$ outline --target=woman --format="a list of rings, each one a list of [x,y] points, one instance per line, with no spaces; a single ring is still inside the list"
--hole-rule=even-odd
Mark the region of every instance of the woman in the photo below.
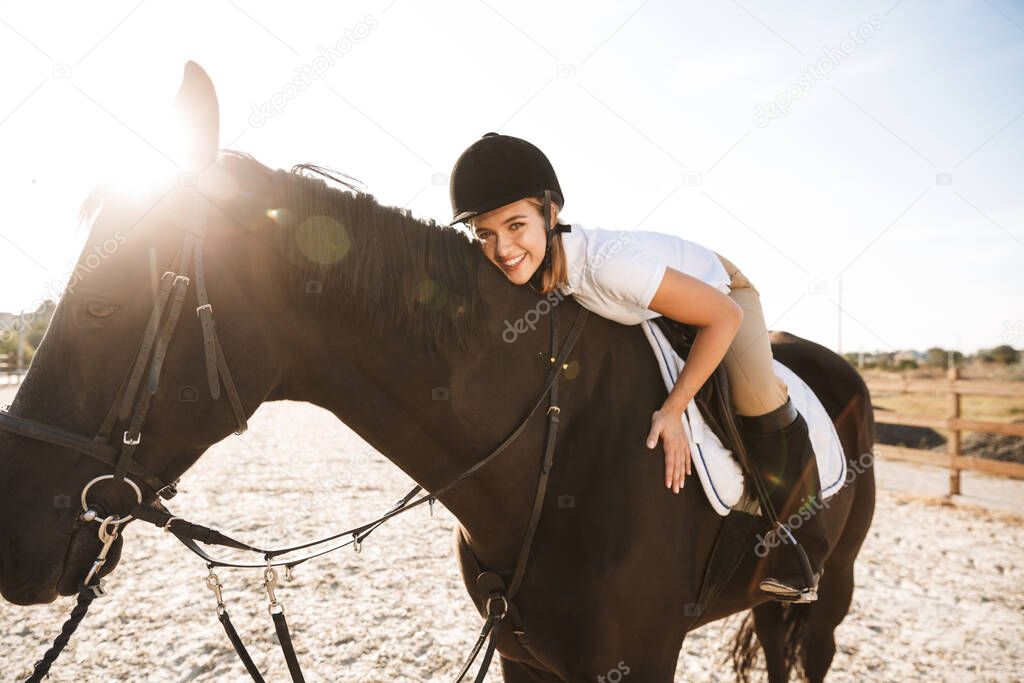
[[[682,421],[685,408],[719,363],[724,362],[739,423],[752,458],[768,482],[771,504],[782,521],[821,495],[814,465],[803,478],[797,476],[812,453],[806,423],[790,401],[786,384],[773,373],[771,348],[757,290],[732,262],[703,246],[675,236],[651,231],[613,231],[558,223],[558,215],[565,202],[555,173],[546,156],[530,142],[510,136],[488,133],[461,154],[449,179],[454,224],[467,222],[487,259],[515,285],[529,284],[542,295],[556,290],[573,296],[581,305],[604,317],[629,326],[660,315],[700,327],[683,370],[661,408],[653,413],[646,446],[655,449],[660,437],[665,450],[665,486],[677,494],[691,470],[691,457]],[[775,563],[759,587],[778,600],[809,602],[816,598],[816,587],[828,545],[818,515],[812,514],[797,527],[777,530],[784,540],[799,542],[806,552],[814,576],[810,586],[795,553],[772,554]],[[550,224],[545,226],[545,201],[549,201]]]

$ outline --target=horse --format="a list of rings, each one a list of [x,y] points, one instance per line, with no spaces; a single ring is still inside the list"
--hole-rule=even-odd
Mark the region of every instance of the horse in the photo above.
[[[205,217],[206,296],[189,289],[182,310],[210,308],[216,315],[216,341],[239,403],[232,406],[204,371],[205,325],[186,314],[163,349],[162,375],[148,399],[146,424],[133,440],[135,462],[159,482],[176,481],[212,445],[231,435],[264,401],[307,401],[330,411],[428,491],[435,491],[475,464],[521,421],[551,366],[546,335],[556,315],[572,321],[585,312],[571,297],[553,303],[507,281],[462,231],[384,204],[347,181],[311,163],[274,171],[247,154],[219,148],[219,108],[212,82],[199,66],[189,61],[175,102],[192,132],[182,156],[202,171],[169,178],[160,189],[129,195],[101,182],[84,202],[81,217],[91,223],[87,244],[8,413],[78,434],[95,434],[133,367],[133,340],[143,337],[166,271],[181,259],[182,235],[193,229],[197,204]],[[651,348],[638,329],[592,315],[560,372],[560,423],[546,496],[515,602],[520,628],[496,641],[501,671],[506,683],[550,683],[599,679],[614,670],[637,681],[671,682],[687,631],[729,615],[748,611],[731,651],[738,677],[748,678],[760,643],[771,682],[784,681],[796,666],[812,681],[823,681],[835,653],[834,630],[848,613],[854,585],[854,561],[870,526],[874,503],[873,471],[861,467],[823,510],[831,543],[816,603],[789,605],[772,602],[756,588],[763,566],[750,546],[716,600],[696,616],[693,611],[722,522],[693,480],[676,495],[663,486],[663,450],[645,445],[651,415],[666,394]],[[75,594],[98,553],[95,522],[53,502],[110,473],[110,467],[54,444],[0,429],[0,595],[15,606],[39,604]],[[508,577],[527,534],[546,422],[529,418],[502,454],[437,498],[458,520],[452,542],[469,596],[482,616],[487,596],[476,583],[481,568]],[[850,466],[872,446],[874,426],[868,389],[851,365],[830,350],[799,337],[777,332],[772,337],[774,356],[807,381],[832,417]],[[88,504],[109,512],[130,510],[136,501],[130,488],[109,478],[92,483]],[[97,576],[114,571],[123,540],[118,536]],[[146,504],[164,493],[152,484],[139,493]],[[99,262],[88,257],[104,244],[113,246]]]

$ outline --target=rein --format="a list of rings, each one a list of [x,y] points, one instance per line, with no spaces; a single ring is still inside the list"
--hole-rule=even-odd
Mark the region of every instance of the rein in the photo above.
[[[86,484],[80,494],[82,511],[77,519],[86,523],[97,522],[101,550],[79,587],[76,605],[52,646],[36,664],[28,682],[41,681],[69,641],[94,599],[106,594],[98,575],[122,526],[137,518],[174,535],[183,545],[206,562],[209,572],[205,582],[217,599],[216,614],[246,670],[257,683],[264,681],[232,624],[222,598],[222,586],[214,567],[262,568],[269,609],[293,682],[304,681],[284,615],[284,607],[276,597],[277,567],[284,566],[287,580],[295,566],[351,544],[358,553],[363,540],[382,523],[429,500],[431,510],[436,499],[460,484],[499,455],[518,438],[548,395],[545,449],[530,518],[509,587],[494,572],[482,572],[476,579],[487,591],[485,623],[467,661],[455,682],[461,682],[489,636],[489,643],[475,682],[484,681],[503,620],[514,610],[512,600],[521,583],[539,521],[553,460],[559,419],[558,378],[581,333],[589,312],[581,307],[562,347],[558,346],[558,309],[552,308],[550,365],[543,387],[520,423],[493,451],[441,488],[412,500],[423,488],[417,485],[384,514],[370,522],[319,539],[284,548],[266,549],[243,543],[215,529],[174,516],[158,499],[170,500],[176,493],[177,479],[169,484],[134,460],[141,434],[191,279],[186,274],[192,261],[208,382],[212,399],[220,399],[222,382],[240,434],[248,428],[246,416],[217,335],[213,310],[206,291],[203,251],[209,208],[197,190],[180,254],[181,273],[165,272],[148,322],[132,364],[96,436],[91,439],[63,429],[0,410],[0,430],[88,455],[113,469],[113,473],[97,477]],[[90,488],[106,478],[128,485],[137,499],[127,516],[106,516],[87,501]],[[210,556],[197,542],[260,554],[264,561],[260,563],[233,562]],[[275,562],[275,558],[347,537],[352,538],[295,559]],[[114,425],[128,420],[117,446],[110,442]],[[153,504],[146,504],[137,480],[155,493]],[[545,201],[545,219],[550,224],[550,201]]]

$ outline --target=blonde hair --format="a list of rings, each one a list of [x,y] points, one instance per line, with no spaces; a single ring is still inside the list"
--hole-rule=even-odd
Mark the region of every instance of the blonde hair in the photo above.
[[[531,281],[530,287],[540,294],[546,294],[555,290],[558,285],[568,285],[568,268],[565,256],[565,252],[562,241],[562,232],[556,232],[552,237],[550,246],[551,260],[551,268],[545,271],[542,277],[540,290],[536,289]],[[524,198],[528,203],[535,207],[543,218],[543,193],[539,196],[532,196]],[[553,223],[558,224],[560,208],[556,202],[551,201]],[[475,232],[475,217],[469,220],[470,226]],[[549,229],[553,226],[545,226]]]

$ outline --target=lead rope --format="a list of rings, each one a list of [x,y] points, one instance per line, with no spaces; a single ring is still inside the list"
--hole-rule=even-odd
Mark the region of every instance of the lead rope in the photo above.
[[[33,672],[26,681],[30,683],[37,683],[47,676],[52,665],[66,647],[72,636],[85,616],[91,603],[97,598],[105,594],[98,572],[106,562],[108,553],[119,534],[119,527],[124,522],[110,515],[101,522],[98,533],[102,546],[91,568],[80,584],[76,604],[51,647],[45,652],[42,658],[35,663]]]
[[[97,596],[92,587],[83,585],[78,592],[76,605],[63,625],[60,633],[54,640],[52,645],[34,665],[33,673],[26,679],[24,683],[39,683],[47,676],[52,665],[63,651],[82,620],[85,616],[91,604]]]

